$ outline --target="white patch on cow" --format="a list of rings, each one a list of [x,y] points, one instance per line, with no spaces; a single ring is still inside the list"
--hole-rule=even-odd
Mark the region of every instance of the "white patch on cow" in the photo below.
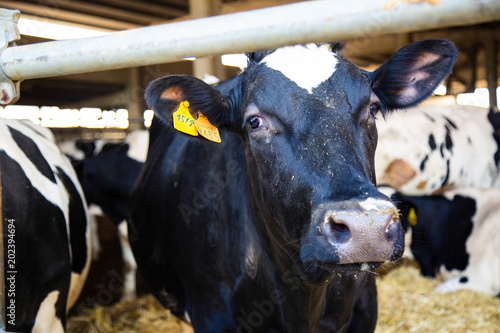
[[[395,209],[394,205],[390,202],[386,200],[382,200],[373,198],[369,198],[359,203],[362,209],[366,211],[375,211],[380,210]]]
[[[397,191],[392,188],[387,186],[381,186],[377,187],[377,190],[388,197],[391,198],[391,196],[395,194],[396,192]]]
[[[95,148],[92,154],[93,156],[97,156],[103,149],[105,145],[119,143],[119,140],[118,140],[99,139],[94,141]]]
[[[407,195],[420,195],[431,194],[440,188],[444,179],[448,177],[447,184],[453,184],[455,188],[472,187],[491,187],[498,175],[498,170],[494,162],[494,155],[497,150],[497,145],[493,137],[493,128],[487,117],[488,109],[456,105],[458,106],[423,106],[411,109],[404,112],[397,112],[377,121],[378,135],[379,140],[375,156],[375,166],[377,183],[383,185],[387,184],[389,178],[386,173],[392,163],[401,159],[415,171],[415,175],[396,189]],[[446,149],[446,126],[450,129],[449,134],[453,144],[453,150]],[[429,138],[432,133],[437,148],[432,151],[429,142]],[[450,119],[457,128],[453,128],[446,119]],[[449,175],[448,173],[447,163],[449,163]]]
[[[62,152],[66,155],[70,157],[75,160],[83,160],[85,159],[85,155],[83,151],[76,146],[76,141],[70,140],[67,141],[59,142],[58,145]]]
[[[360,270],[363,271],[370,271],[370,266],[366,263],[362,263]]]
[[[127,223],[124,219],[118,226],[118,231],[120,243],[122,251],[122,256],[124,261],[125,267],[125,277],[123,294],[121,300],[123,301],[128,300],[132,300],[136,298],[136,277],[137,265],[128,238],[128,228]]]
[[[92,244],[93,242],[93,235],[91,231],[91,221],[87,212],[87,225],[85,237],[86,237],[86,246],[87,252],[85,265],[80,275],[76,273],[71,271],[70,288],[68,292],[68,297],[66,307],[66,313],[75,304],[82,290],[87,278],[90,268],[93,250]],[[77,187],[80,195],[84,199],[83,195],[83,191]],[[84,202],[84,208],[87,205],[85,201]]]
[[[6,151],[4,152],[18,163],[33,186],[49,201],[60,208],[64,215],[66,222],[68,222],[69,206],[69,199],[65,191],[60,191],[65,187],[56,176],[56,183],[45,177],[19,147],[10,134],[8,127],[15,129],[33,140],[55,175],[57,172],[57,166],[63,169],[79,191],[83,198],[83,195],[75,172],[69,161],[60,151],[54,143],[53,138],[38,134],[41,131],[34,131],[31,126],[26,125],[25,122],[3,120],[0,124],[0,149]]]
[[[149,141],[149,135],[148,131],[143,130],[131,132],[128,136],[125,141],[129,146],[128,153],[127,151],[127,156],[139,162],[144,163],[146,159],[148,149]]]
[[[0,119],[0,150],[4,150],[7,155],[18,163],[34,188],[38,190],[47,200],[55,205],[62,211],[65,221],[68,240],[70,239],[69,230],[69,198],[64,185],[56,175],[56,183],[44,176],[20,148],[10,134],[9,127],[18,131],[29,138],[35,143],[54,174],[57,174],[57,168],[62,169],[74,185],[82,200],[84,210],[87,216],[87,205],[84,194],[73,167],[66,156],[62,154],[58,147],[55,144],[55,138],[49,130],[40,126],[35,125],[28,121],[23,121]],[[87,219],[86,241],[87,247],[87,254],[85,267],[81,275],[72,273],[68,298],[67,309],[74,303],[80,292],[89,270],[92,250],[91,245],[91,234],[89,228],[89,224]],[[71,257],[71,244],[68,242],[68,249]]]
[[[59,291],[51,291],[43,301],[40,306],[37,313],[32,331],[32,333],[44,333],[48,332],[53,333],[64,332],[63,326],[59,318],[56,317],[56,307],[55,305],[59,297]]]
[[[98,227],[97,216],[103,216],[102,210],[100,206],[91,203],[88,210],[89,214],[89,220],[92,244],[92,250],[93,260],[97,260],[101,251],[101,247],[98,234]]]
[[[90,215],[99,216],[103,216],[105,215],[101,207],[100,206],[93,203],[89,205],[88,211]]]
[[[25,121],[23,122],[24,126],[31,128],[34,131],[40,134],[49,140],[53,142],[57,141],[56,140],[54,135],[51,130],[45,127],[41,126],[38,125],[30,121]]]
[[[405,243],[405,248],[403,256],[408,259],[413,260],[415,260],[415,258],[411,250],[412,232],[412,230],[409,226],[408,228],[404,235]]]
[[[187,322],[191,324],[191,320],[189,315],[187,311],[185,311],[184,316]]]
[[[91,255],[90,246],[88,246],[89,251],[88,251],[86,264],[81,274],[78,274],[74,272],[71,272],[70,288],[68,293],[68,297],[66,307],[66,311],[67,313],[76,302],[82,290],[89,272],[90,266],[90,261]]]
[[[476,213],[473,217],[473,226],[472,231],[466,242],[466,250],[469,255],[469,261],[467,267],[462,271],[455,269],[449,271],[443,266],[439,268],[438,278],[445,282],[436,288],[437,291],[446,292],[461,289],[470,289],[496,296],[500,293],[500,237],[497,237],[500,233],[500,207],[498,204],[498,198],[500,198],[500,188],[491,188],[487,189],[463,189],[446,192],[445,196],[451,200],[455,195],[459,195],[471,198],[476,201]]]
[[[411,260],[415,260],[415,258],[412,252],[410,247],[412,238],[412,229],[408,228],[404,235],[405,241],[405,248],[403,256]],[[381,186],[377,188],[379,191],[385,195],[390,198],[397,192],[393,189],[387,186]]]
[[[101,247],[98,234],[98,225],[97,216],[103,216],[105,215],[102,209],[98,204],[91,203],[88,208],[89,220],[92,244],[92,250],[93,260],[98,260],[101,251]]]
[[[264,58],[263,61],[267,66],[280,72],[300,87],[305,89],[311,94],[313,89],[332,76],[339,59],[336,56],[330,49],[329,45],[324,44],[319,46],[315,44],[308,44],[304,46],[299,45],[280,48]]]

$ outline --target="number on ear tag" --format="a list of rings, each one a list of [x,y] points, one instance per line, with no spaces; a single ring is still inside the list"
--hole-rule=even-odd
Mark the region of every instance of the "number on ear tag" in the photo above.
[[[173,113],[173,118],[174,128],[181,132],[194,136],[198,136],[198,131],[195,125],[195,120],[191,115],[188,109],[189,105],[189,101],[182,101],[179,106],[178,110]]]
[[[195,125],[198,131],[202,136],[211,141],[215,142],[220,143],[221,141],[220,135],[218,129],[209,122],[207,118],[203,114],[199,113],[198,114],[198,118],[199,119],[195,120]]]

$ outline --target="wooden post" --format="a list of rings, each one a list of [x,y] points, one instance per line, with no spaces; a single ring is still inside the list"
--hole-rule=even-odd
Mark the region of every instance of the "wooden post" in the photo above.
[[[201,18],[216,15],[220,13],[220,0],[189,0],[190,14],[191,19]],[[217,76],[217,72],[220,72],[217,68],[217,63],[220,62],[219,57],[215,56],[210,57],[198,58],[193,62],[193,76],[202,79],[206,74],[215,75]]]
[[[485,46],[486,64],[486,75],[487,83],[489,94],[489,106],[498,112],[497,90],[498,84],[498,76],[497,45],[497,41],[493,29],[489,31],[489,32]]]
[[[146,109],[143,100],[143,88],[141,84],[141,80],[139,71],[138,67],[128,69],[128,84],[126,90],[128,91],[128,95],[126,103],[126,107],[129,113],[129,130],[136,130],[144,128],[143,121],[138,122],[138,120],[142,120],[144,116],[143,115],[144,110]]]

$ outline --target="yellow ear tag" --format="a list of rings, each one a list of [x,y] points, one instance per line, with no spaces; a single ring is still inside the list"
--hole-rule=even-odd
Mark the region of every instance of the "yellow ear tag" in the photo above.
[[[191,115],[188,109],[189,105],[189,101],[182,101],[179,106],[178,110],[173,113],[173,118],[174,128],[181,132],[194,136],[198,136],[198,131],[195,125],[195,120]]]
[[[407,219],[409,224],[412,226],[416,226],[417,224],[417,217],[414,208],[410,208]]]
[[[204,137],[211,141],[215,142],[220,143],[221,141],[220,135],[218,129],[209,122],[207,118],[203,114],[199,113],[198,114],[198,118],[199,119],[195,120],[195,125],[199,133]]]

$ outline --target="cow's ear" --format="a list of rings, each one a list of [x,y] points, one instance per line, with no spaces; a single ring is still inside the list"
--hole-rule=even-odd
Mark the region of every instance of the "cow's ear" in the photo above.
[[[154,110],[156,116],[166,124],[172,124],[173,113],[178,109],[181,101],[189,101],[189,111],[195,120],[198,116],[198,112],[206,116],[210,123],[218,128],[230,127],[232,122],[231,102],[218,90],[201,80],[191,76],[183,75],[172,75],[159,78],[152,82],[147,88],[145,94],[145,99],[148,106]]]
[[[447,40],[441,39],[426,40],[409,44],[397,51],[394,55],[375,71],[368,75],[375,93],[387,109],[409,108],[419,103],[430,96],[444,78],[450,73],[457,56],[458,51],[453,43]]]

